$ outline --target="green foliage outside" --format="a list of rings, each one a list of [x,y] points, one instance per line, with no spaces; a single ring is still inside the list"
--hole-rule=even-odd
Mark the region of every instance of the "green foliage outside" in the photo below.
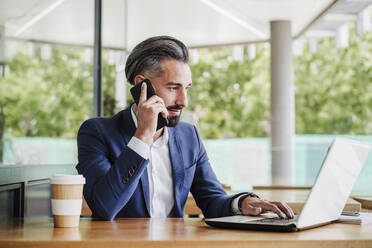
[[[356,36],[352,28],[349,47],[342,49],[335,48],[333,38],[319,40],[317,52],[311,53],[306,45],[302,55],[294,58],[295,84],[296,134],[358,134],[363,135],[372,134],[372,32],[362,36]],[[231,53],[230,49],[202,50],[201,55],[204,59],[197,64],[192,66],[194,84],[191,91],[191,108],[198,114],[200,122],[199,127],[201,132],[205,138],[238,137],[262,137],[269,136],[270,124],[270,88],[269,65],[270,51],[268,46],[257,45],[257,56],[253,61],[231,62]]]
[[[47,60],[42,60],[39,55],[40,51],[38,50],[36,56],[30,57],[27,52],[26,45],[8,64],[10,69],[10,74],[0,80],[0,99],[3,104],[3,108],[5,116],[5,132],[17,137],[28,136],[60,137],[69,138],[75,138],[78,129],[82,121],[90,117],[92,112],[93,86],[92,62],[84,62],[84,51],[72,48],[58,47],[53,49],[53,56]],[[103,84],[105,109],[112,114],[115,102],[113,85],[115,81],[115,66],[106,67],[104,71]]]
[[[0,99],[5,117],[5,132],[13,136],[40,136],[74,138],[82,121],[90,117],[92,112],[93,86],[92,62],[84,62],[84,50],[75,48],[54,47],[51,60],[42,60],[39,55],[30,57],[25,46],[8,64],[11,72],[4,78],[0,79]],[[355,36],[352,30],[348,49],[335,49],[333,39],[318,40],[318,52],[311,54],[306,46],[303,55],[294,58],[296,100],[296,134],[372,134],[372,32],[362,36]],[[199,118],[199,130],[203,138],[246,137],[268,137],[270,130],[270,88],[269,67],[270,49],[268,44],[258,44],[256,58],[251,61],[245,60],[241,62],[233,61],[231,55],[231,48],[199,49],[199,63],[191,65],[193,76],[193,85],[189,93],[189,104],[188,111],[193,111]],[[115,87],[116,68],[104,62],[103,78],[104,100],[104,115],[110,115],[116,112],[114,95]],[[107,57],[106,51],[103,57],[105,62]]]
[[[259,45],[257,48],[257,55],[255,59],[251,61],[245,60],[240,62],[232,60],[231,52],[231,48],[217,49],[200,49],[200,55],[201,59],[197,64],[190,66],[193,73],[193,85],[190,91],[190,109],[198,115],[199,119],[199,128],[203,137],[208,138],[235,137],[245,137],[249,136],[262,137],[268,136],[270,112],[269,110],[270,104],[269,53],[268,45]]]
[[[296,112],[296,133],[303,134],[356,134],[363,135],[372,134],[372,32],[362,36],[357,36],[352,28],[350,34],[349,48],[343,49],[338,49],[334,48],[333,39],[326,39],[318,42],[318,51],[312,55],[306,48],[303,55],[295,58],[294,62],[295,70]]]

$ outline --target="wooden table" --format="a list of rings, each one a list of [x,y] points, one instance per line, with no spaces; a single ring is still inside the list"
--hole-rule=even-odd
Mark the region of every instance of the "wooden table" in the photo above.
[[[360,203],[361,203],[362,208],[369,210],[372,210],[372,196],[370,195],[354,195],[356,196],[352,196],[352,198]]]
[[[294,233],[283,233],[237,230],[219,229],[207,226],[201,219],[184,219],[180,218],[166,219],[118,219],[112,222],[95,220],[88,218],[81,218],[80,228],[53,228],[53,222],[51,218],[23,218],[0,223],[0,247],[50,247],[54,248],[63,247],[103,247],[107,248],[114,247],[199,247],[221,247],[225,248],[234,247],[273,247],[277,248],[284,247],[335,247],[339,248],[348,247],[372,247],[372,225],[331,224],[326,226]]]

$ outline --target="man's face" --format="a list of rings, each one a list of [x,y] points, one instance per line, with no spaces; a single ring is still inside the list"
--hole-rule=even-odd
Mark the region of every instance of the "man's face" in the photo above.
[[[169,118],[169,126],[174,126],[178,123],[183,108],[187,106],[187,91],[192,83],[191,72],[188,64],[183,62],[172,59],[165,59],[161,61],[163,73],[160,77],[152,78],[150,79],[157,95],[163,99],[169,113],[168,120]]]

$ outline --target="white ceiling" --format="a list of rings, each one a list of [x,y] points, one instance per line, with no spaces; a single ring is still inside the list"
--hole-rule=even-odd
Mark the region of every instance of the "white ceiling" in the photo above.
[[[188,46],[193,47],[255,42],[268,40],[270,35],[270,20],[292,20],[292,35],[297,35],[323,11],[335,1],[333,0],[155,0],[103,0],[103,27],[103,46],[121,49],[129,49],[145,38],[156,35],[171,35],[184,41]],[[5,26],[5,34],[7,38],[50,42],[79,45],[93,45],[94,29],[94,0],[0,0],[0,23]]]

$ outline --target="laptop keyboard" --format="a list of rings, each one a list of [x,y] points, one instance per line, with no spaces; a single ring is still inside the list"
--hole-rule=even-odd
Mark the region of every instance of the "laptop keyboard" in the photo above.
[[[253,221],[255,222],[269,224],[287,224],[296,222],[297,218],[298,220],[298,215],[297,215],[292,219],[282,219],[278,217],[274,218],[266,218],[258,220]]]

